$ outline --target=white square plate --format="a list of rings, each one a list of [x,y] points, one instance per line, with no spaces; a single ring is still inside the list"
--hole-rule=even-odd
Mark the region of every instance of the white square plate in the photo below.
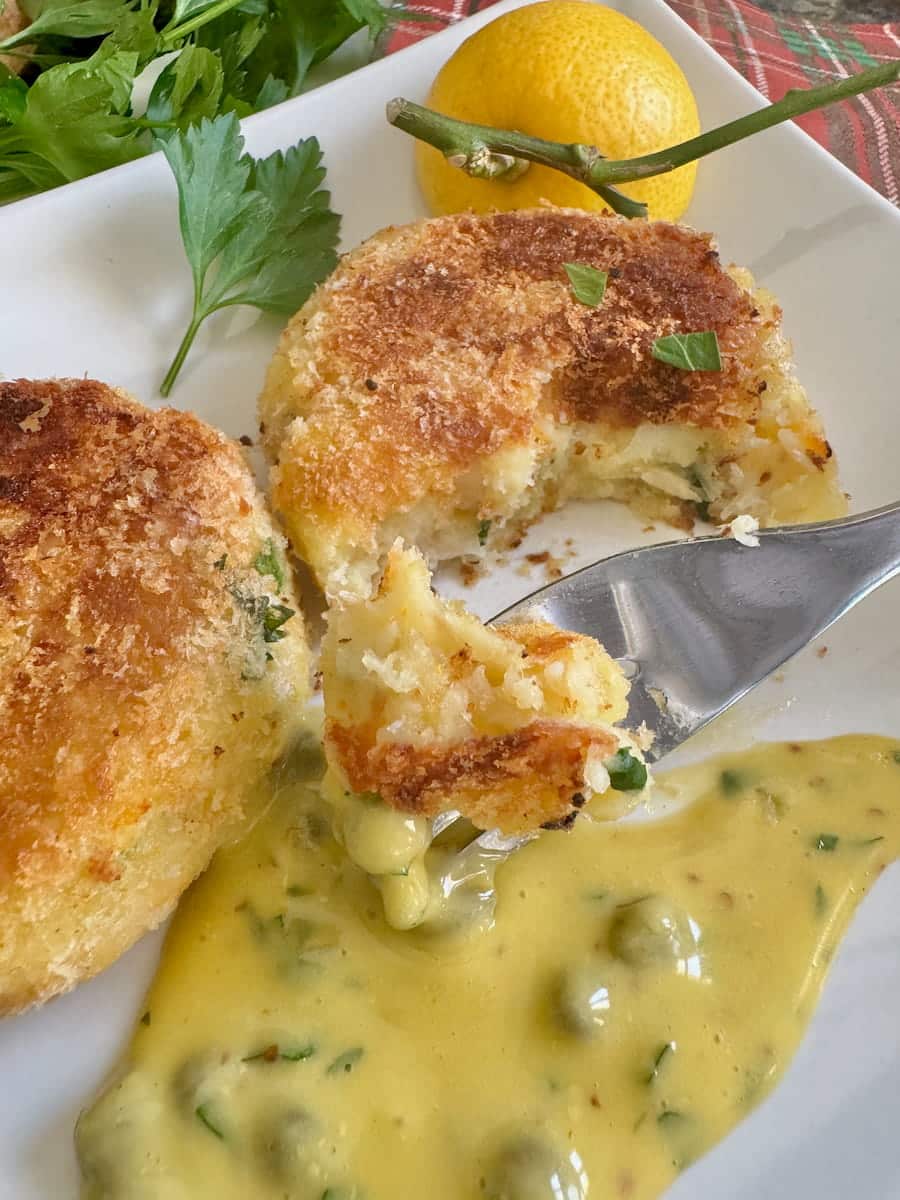
[[[894,500],[900,493],[900,313],[896,282],[900,268],[900,214],[794,127],[780,127],[703,162],[690,223],[717,232],[724,257],[748,266],[782,301],[802,380],[822,413],[856,511]],[[179,238],[174,182],[159,155],[6,208],[0,216],[0,273],[6,296],[0,323],[0,367],[6,377],[88,374],[122,386],[150,404],[189,315],[190,281]],[[678,1181],[668,1200],[895,1200],[900,1194],[900,871],[893,869],[865,903],[836,961],[820,1010],[782,1086],[727,1141]],[[160,934],[149,936],[104,975],[44,1009],[0,1024],[0,1196],[5,1200],[74,1200],[78,1186],[70,1133],[76,1116],[121,1051],[158,955]],[[397,94],[421,100],[440,64],[472,30],[518,4],[512,0],[405,51],[246,121],[248,148],[258,156],[314,132],[324,147],[335,208],[344,214],[344,244],[349,247],[378,228],[424,215],[411,170],[411,142],[384,122],[384,103]],[[705,750],[766,738],[816,737],[849,730],[900,733],[899,582],[882,589],[827,635],[828,657],[807,651],[703,737]],[[244,310],[211,319],[199,337],[172,399],[234,435],[255,431],[255,399],[279,323]],[[707,127],[761,104],[760,96],[659,0],[619,0],[613,5],[638,19],[667,46],[688,74]],[[537,525],[523,551],[560,546],[573,536],[580,552],[572,567],[667,533],[647,536],[625,510],[607,504],[572,506]],[[511,564],[466,595],[484,616],[497,612],[545,580],[520,576]]]

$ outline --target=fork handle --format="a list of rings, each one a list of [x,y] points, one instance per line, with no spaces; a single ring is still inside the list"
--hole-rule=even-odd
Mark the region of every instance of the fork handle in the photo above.
[[[817,590],[821,598],[823,629],[880,585],[900,573],[900,501],[864,513],[823,523],[782,528],[760,532],[759,537],[772,551],[778,543],[791,555],[805,555],[814,563],[817,575],[826,571],[832,591],[829,599],[826,586]],[[836,609],[829,619],[829,609]]]

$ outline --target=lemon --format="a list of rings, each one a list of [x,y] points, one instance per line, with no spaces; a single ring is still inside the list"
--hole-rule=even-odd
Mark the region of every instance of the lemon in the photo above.
[[[595,144],[607,158],[628,158],[669,147],[700,133],[697,104],[683,72],[662,45],[637,23],[608,7],[586,0],[547,0],[507,13],[484,27],[462,44],[437,75],[427,101],[428,106],[446,115],[556,141]],[[438,150],[416,142],[418,181],[433,214],[530,207],[542,202],[596,210],[608,207],[591,189],[557,171],[533,164],[515,181],[477,179],[450,165]],[[649,217],[676,220],[686,211],[694,189],[696,162],[666,174],[620,187],[624,193],[649,205]]]

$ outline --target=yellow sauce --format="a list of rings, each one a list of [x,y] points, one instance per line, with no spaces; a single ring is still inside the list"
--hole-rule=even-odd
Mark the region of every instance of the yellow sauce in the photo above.
[[[131,1047],[128,1074],[82,1118],[77,1134],[87,1197],[138,1200],[572,1200],[658,1197],[678,1172],[725,1134],[767,1091],[789,1062],[813,1009],[832,955],[858,900],[900,846],[900,742],[855,735],[826,742],[759,747],[659,777],[656,794],[686,804],[660,820],[609,824],[580,819],[571,832],[545,834],[497,869],[494,922],[487,920],[488,869],[459,889],[438,928],[400,934],[384,924],[378,894],[332,839],[313,787],[291,784],[245,842],[221,854],[182,904]]]

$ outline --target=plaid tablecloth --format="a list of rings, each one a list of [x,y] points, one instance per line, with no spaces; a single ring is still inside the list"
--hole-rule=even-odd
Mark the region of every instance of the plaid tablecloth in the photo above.
[[[776,101],[789,89],[843,77],[857,70],[900,55],[900,21],[875,24],[819,24],[799,17],[778,17],[744,0],[668,0],[670,6],[711,44],[767,98]],[[900,205],[900,86],[852,99],[798,119],[803,128],[895,204]],[[397,25],[387,48],[389,52],[410,44],[490,4],[495,0],[409,0],[408,7],[423,15],[434,16],[434,22],[405,22]]]

